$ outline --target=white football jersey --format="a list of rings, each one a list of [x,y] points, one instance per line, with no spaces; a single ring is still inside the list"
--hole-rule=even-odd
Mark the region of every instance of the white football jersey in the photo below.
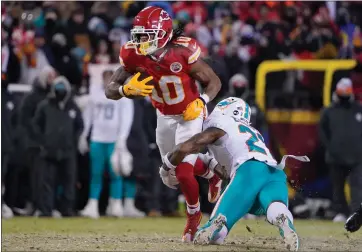
[[[123,98],[117,101],[108,99],[106,98],[103,90],[99,89],[91,93],[89,103],[85,109],[84,114],[85,130],[87,131],[92,128],[91,136],[91,140],[95,142],[108,143],[112,143],[116,142],[121,132],[119,131],[123,128],[122,125],[125,124],[132,124],[133,116],[133,101],[127,98]],[[128,125],[127,127],[126,127],[129,132]]]
[[[231,178],[238,167],[245,162],[253,158],[272,166],[276,166],[277,162],[273,157],[264,142],[262,135],[255,129],[251,126],[239,121],[239,122],[233,118],[214,111],[205,121],[203,127],[203,131],[211,127],[215,127],[221,129],[227,133],[224,136],[216,141],[215,143],[208,145],[208,148],[222,167],[223,165]]]

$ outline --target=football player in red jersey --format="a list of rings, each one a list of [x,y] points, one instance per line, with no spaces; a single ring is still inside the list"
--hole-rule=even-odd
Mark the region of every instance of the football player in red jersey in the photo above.
[[[130,98],[150,95],[154,106],[157,110],[157,117],[156,141],[162,157],[173,150],[176,145],[185,141],[201,131],[204,119],[207,115],[206,104],[215,98],[221,87],[220,79],[208,65],[200,58],[201,50],[198,44],[194,39],[181,36],[179,29],[174,31],[172,27],[172,20],[167,12],[160,8],[151,6],[141,10],[134,19],[134,24],[131,32],[132,40],[121,48],[119,60],[122,66],[115,73],[105,91],[106,95],[109,99],[120,99],[124,97]],[[214,162],[206,162],[207,156],[199,156],[194,154],[186,157],[175,169],[167,170],[160,168],[160,174],[164,184],[172,188],[176,189],[175,185],[179,184],[187,203],[187,222],[182,238],[183,242],[191,242],[201,220],[201,215],[199,203],[199,186],[195,178],[195,174],[209,179],[209,201],[213,203],[220,197],[221,181],[218,176],[213,173],[210,165],[215,166]],[[200,81],[206,92],[200,95],[195,81]],[[138,80],[139,72],[146,72],[151,76],[142,80]],[[146,85],[153,78],[154,85]]]

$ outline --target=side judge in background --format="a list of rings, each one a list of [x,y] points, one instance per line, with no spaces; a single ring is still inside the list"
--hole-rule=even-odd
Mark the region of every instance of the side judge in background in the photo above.
[[[346,217],[350,214],[350,210],[355,211],[358,209],[362,200],[362,192],[361,188],[362,182],[362,106],[354,100],[353,89],[351,80],[347,78],[343,78],[337,84],[336,90],[333,95],[333,103],[323,111],[320,121],[319,128],[320,139],[326,150],[326,162],[329,166],[331,179],[333,188],[333,199],[332,208],[336,214],[334,218],[334,222],[346,222]],[[351,191],[351,204],[349,209],[344,192],[344,186],[348,175]]]
[[[40,147],[40,166],[39,179],[41,182],[41,191],[38,196],[38,216],[52,216],[52,211],[56,209],[55,202],[55,194],[61,195],[61,199],[59,203],[59,210],[63,216],[74,216],[75,193],[77,168],[76,163],[77,143],[80,135],[83,130],[83,122],[80,110],[77,106],[72,97],[70,84],[64,76],[59,76],[53,82],[50,92],[50,97],[41,102],[37,108],[34,119],[32,121],[34,136]],[[60,194],[58,185],[61,185]]]

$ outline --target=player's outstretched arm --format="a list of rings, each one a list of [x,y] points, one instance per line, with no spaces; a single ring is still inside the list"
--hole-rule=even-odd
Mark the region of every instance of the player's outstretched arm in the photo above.
[[[120,92],[119,89],[131,75],[131,74],[126,71],[125,71],[123,67],[119,67],[114,73],[111,78],[110,83],[106,86],[105,90],[105,94],[108,99],[117,100],[121,99],[123,97]]]
[[[223,130],[214,127],[210,127],[204,131],[195,135],[187,141],[176,146],[176,149],[172,152],[167,154],[165,158],[165,162],[164,167],[165,170],[169,170],[171,168],[175,167],[182,162],[183,159],[188,155],[194,153],[198,153],[209,144],[211,144],[226,134]],[[168,167],[172,165],[174,167]]]
[[[206,101],[206,103],[214,99],[220,90],[221,88],[221,82],[219,78],[209,65],[201,59],[198,59],[192,66],[191,71],[190,73],[192,77],[200,82],[205,89],[204,95],[205,93],[208,97],[210,99]]]

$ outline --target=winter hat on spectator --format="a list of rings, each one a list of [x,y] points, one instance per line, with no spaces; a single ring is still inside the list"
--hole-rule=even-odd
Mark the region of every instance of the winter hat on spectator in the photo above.
[[[108,28],[104,20],[98,17],[92,17],[88,24],[88,29],[93,32],[97,34],[98,35],[107,35],[108,31]]]
[[[249,84],[247,79],[243,74],[239,73],[234,75],[233,75],[231,79],[229,81],[229,94],[237,97],[246,98],[249,92]]]
[[[343,102],[341,103],[349,102],[354,100],[353,87],[352,82],[350,78],[342,78],[337,84],[336,90],[335,91],[332,96],[332,100],[335,102]]]
[[[61,47],[65,47],[67,45],[67,41],[65,35],[61,33],[56,33],[52,38],[52,42],[57,44],[61,46]]]
[[[338,96],[349,96],[353,94],[353,88],[351,79],[347,78],[342,78],[337,84],[336,91],[335,91]]]

